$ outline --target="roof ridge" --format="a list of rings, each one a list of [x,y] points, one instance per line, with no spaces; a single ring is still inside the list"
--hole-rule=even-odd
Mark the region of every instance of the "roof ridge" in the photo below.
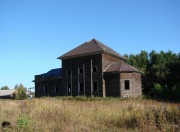
[[[103,71],[104,72],[106,72],[112,65],[112,63],[108,65]]]
[[[101,42],[93,38],[91,41],[93,41],[96,42],[97,46],[99,46],[101,48],[103,52],[108,53],[115,56],[119,55],[122,59],[127,59],[118,53],[119,53],[112,49],[113,49],[107,46]],[[111,53],[111,52],[114,52],[114,53]],[[114,53],[115,53],[115,54]]]
[[[129,66],[135,70],[140,72],[143,73],[143,72],[135,67],[134,67],[129,64],[124,62],[125,64]]]
[[[104,52],[102,45],[104,46],[106,45],[104,45],[99,41],[93,38],[91,41],[94,41],[96,45],[102,49]]]
[[[120,61],[116,64],[119,64],[119,71],[121,67],[123,62],[125,61]]]
[[[102,72],[137,72],[143,74],[143,72],[134,67],[123,61],[120,61],[112,63],[111,64],[105,71]]]
[[[107,66],[104,70],[103,72],[105,72],[111,68],[111,66],[112,66],[118,62],[113,62]]]

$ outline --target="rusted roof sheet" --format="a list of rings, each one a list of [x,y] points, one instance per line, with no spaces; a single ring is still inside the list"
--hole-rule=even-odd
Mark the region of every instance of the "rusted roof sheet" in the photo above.
[[[123,61],[120,61],[118,62],[112,63],[109,67],[109,68],[105,69],[107,70],[103,72],[134,72],[143,73],[143,72],[128,64]]]
[[[66,53],[59,57],[57,58],[60,59],[65,59],[67,58],[76,57],[89,54],[100,53],[105,53],[120,59],[125,60],[127,59],[112,49],[105,45],[95,39],[93,39],[88,42],[86,42],[75,48]]]
[[[9,96],[16,92],[18,90],[16,89],[12,89],[10,90],[0,90],[0,96]]]

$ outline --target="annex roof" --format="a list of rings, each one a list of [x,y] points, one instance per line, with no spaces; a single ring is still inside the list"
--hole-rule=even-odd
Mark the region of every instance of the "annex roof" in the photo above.
[[[41,81],[52,78],[61,78],[62,76],[62,68],[55,68],[57,69],[52,69],[46,73],[38,75],[37,74],[38,78],[38,79],[36,80]],[[35,81],[34,79],[33,83]]]
[[[126,60],[127,59],[109,47],[107,46],[95,39],[93,39],[88,42],[86,42],[75,48],[66,53],[59,57],[57,58],[60,59],[64,59],[68,58],[81,56],[91,54],[101,53],[105,53],[120,59]]]
[[[16,92],[18,90],[16,89],[12,89],[10,90],[0,90],[0,96],[9,96]]]
[[[55,77],[61,77],[62,73],[62,68],[58,68],[56,69],[52,69],[46,73],[42,74],[41,73],[41,78]]]
[[[104,72],[134,72],[143,73],[143,72],[130,65],[123,61],[118,61],[120,62],[115,62],[110,65]]]

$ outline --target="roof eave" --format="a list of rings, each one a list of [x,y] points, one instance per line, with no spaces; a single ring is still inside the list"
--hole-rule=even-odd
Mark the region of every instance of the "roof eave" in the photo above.
[[[31,81],[34,82],[34,83],[43,81],[56,79],[62,79],[62,77],[50,77],[48,78],[35,80]]]
[[[94,52],[81,54],[69,56],[64,56],[66,57],[61,56],[56,59],[61,59],[61,60],[65,59],[69,59],[79,57],[92,55],[104,53],[101,51],[97,51],[99,52]]]
[[[122,60],[126,61],[127,59],[128,58],[117,56],[116,56],[112,54],[107,53],[107,52],[100,51],[98,52],[87,53],[75,55],[69,56],[64,56],[66,57],[61,56],[56,59],[62,59],[60,60],[74,58],[79,57],[91,55],[98,54],[102,54],[100,53],[105,54],[106,54],[116,58]]]
[[[124,57],[118,56],[105,52],[103,52],[103,54],[111,56],[118,59],[126,61],[127,59],[128,61],[128,59]]]
[[[107,72],[102,72],[106,74],[121,73],[136,73],[143,74],[143,72],[139,71],[109,71]]]

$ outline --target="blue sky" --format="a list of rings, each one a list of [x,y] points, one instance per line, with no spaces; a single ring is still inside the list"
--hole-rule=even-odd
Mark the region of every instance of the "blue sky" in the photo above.
[[[11,88],[20,83],[27,87],[34,87],[34,83],[30,82],[34,79],[34,75],[46,72],[53,68],[57,68],[61,67],[61,61],[57,59],[57,57],[86,41],[95,38],[115,50],[121,54],[135,54],[140,53],[141,50],[145,50],[149,52],[154,49],[158,52],[162,50],[166,51],[170,50],[178,54],[180,50],[180,0],[0,0],[0,53],[1,51],[0,60],[0,87],[7,85]]]

